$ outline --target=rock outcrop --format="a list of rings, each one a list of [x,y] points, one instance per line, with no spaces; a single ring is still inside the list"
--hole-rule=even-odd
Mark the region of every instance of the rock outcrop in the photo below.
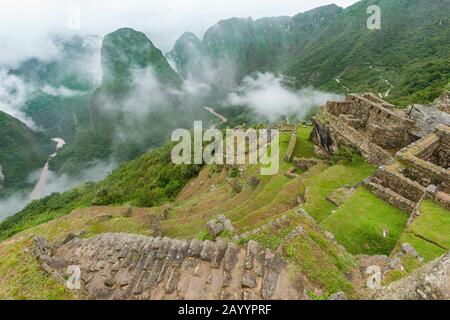
[[[45,271],[61,281],[67,278],[68,266],[76,267],[80,272],[80,282],[79,297],[83,299],[242,299],[246,300],[259,299],[298,299],[302,297],[290,282],[287,267],[279,255],[262,247],[257,243],[250,240],[246,246],[241,247],[234,243],[191,240],[181,240],[157,237],[153,238],[136,235],[107,233],[93,238],[85,239],[75,238],[63,245],[52,245],[41,238],[36,239],[35,251]]]
[[[446,91],[438,98],[433,102],[433,107],[437,108],[437,109],[447,113],[450,113],[450,91]]]
[[[383,289],[375,295],[375,298],[386,300],[446,300],[450,299],[450,252],[444,256],[429,263],[409,276],[391,284]]]

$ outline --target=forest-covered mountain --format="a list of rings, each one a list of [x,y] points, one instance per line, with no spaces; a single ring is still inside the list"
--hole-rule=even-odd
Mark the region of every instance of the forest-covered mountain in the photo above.
[[[312,85],[319,88],[340,92],[369,90],[381,93],[387,99],[402,105],[414,102],[430,102],[438,96],[449,82],[450,54],[447,43],[450,38],[450,6],[448,0],[375,0],[363,0],[345,9],[332,5],[321,7],[290,17],[263,18],[258,20],[234,18],[222,21],[210,28],[201,40],[191,33],[184,34],[176,43],[169,55],[183,76],[212,81],[218,85],[229,82],[231,87],[249,73],[266,70],[283,74],[297,88]],[[381,10],[381,30],[368,30],[366,22],[370,15],[366,12],[369,5],[378,5]]]
[[[122,28],[104,37],[101,50],[101,61],[103,77],[101,84],[92,95],[89,101],[89,128],[79,134],[74,144],[65,148],[52,163],[53,168],[67,172],[78,172],[80,163],[88,163],[98,159],[108,160],[112,157],[121,161],[133,159],[153,147],[161,145],[175,128],[183,127],[190,128],[194,119],[208,119],[206,112],[202,109],[201,104],[195,103],[194,98],[182,90],[183,82],[180,76],[173,70],[160,50],[154,46],[145,34],[129,28]]]
[[[0,111],[0,164],[2,173],[0,179],[0,193],[9,192],[30,187],[30,183],[27,179],[29,174],[43,167],[53,149],[51,141],[45,134],[31,130],[25,124],[5,113]]]

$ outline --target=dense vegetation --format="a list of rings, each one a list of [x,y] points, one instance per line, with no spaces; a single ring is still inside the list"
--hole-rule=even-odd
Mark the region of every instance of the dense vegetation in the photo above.
[[[173,144],[167,144],[146,154],[135,160],[121,166],[104,180],[98,183],[89,183],[64,193],[55,193],[38,201],[34,201],[19,213],[6,219],[0,223],[0,239],[4,239],[13,235],[18,232],[69,213],[75,208],[98,205],[126,204],[145,207],[157,206],[173,199],[187,182],[198,173],[200,167],[195,165],[174,165],[170,159]]]
[[[4,185],[6,191],[0,192],[0,196],[18,189],[30,187],[30,184],[27,179],[30,173],[43,167],[53,149],[51,141],[49,137],[42,133],[35,132],[28,128],[25,124],[14,118],[0,111],[0,162],[5,180]]]
[[[438,97],[449,82],[449,62],[450,50],[447,44],[450,37],[450,7],[447,0],[428,1],[424,0],[381,0],[373,1],[363,0],[345,9],[332,5],[319,8],[291,17],[266,18],[254,21],[250,19],[232,19],[221,21],[207,31],[202,41],[198,40],[191,34],[181,37],[170,54],[180,71],[186,76],[205,78],[205,74],[199,76],[199,60],[207,61],[209,65],[203,65],[204,70],[211,65],[217,69],[217,77],[212,80],[219,84],[238,81],[251,72],[260,71],[279,72],[289,77],[294,87],[302,87],[310,85],[323,89],[338,92],[374,91],[381,94],[391,101],[402,106],[412,103],[429,102]],[[381,10],[381,30],[369,30],[365,24],[369,16],[366,11],[369,5],[379,5]]]

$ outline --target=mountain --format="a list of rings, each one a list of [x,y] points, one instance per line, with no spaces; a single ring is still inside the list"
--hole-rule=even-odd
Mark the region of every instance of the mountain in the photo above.
[[[342,11],[317,39],[312,42],[305,50],[299,50],[297,56],[278,68],[278,70],[296,79],[297,87],[307,83],[330,90],[342,90],[342,84],[354,92],[371,90],[382,93],[393,102],[404,105],[414,102],[430,102],[440,94],[449,81],[449,62],[450,49],[447,44],[450,37],[450,6],[447,0],[426,1],[422,0],[407,1],[403,0],[380,0],[378,1],[362,1]],[[368,15],[365,13],[369,5],[378,5],[381,10],[381,30],[369,30],[365,25]],[[340,83],[335,81],[340,78]]]
[[[0,196],[12,192],[16,190],[31,187],[27,179],[32,172],[43,167],[53,149],[51,141],[46,135],[31,130],[23,123],[7,114],[0,111],[0,171]]]
[[[162,86],[167,86],[177,88],[181,87],[182,81],[179,75],[173,70],[160,50],[154,46],[144,33],[136,31],[130,28],[124,28],[116,31],[105,36],[103,40],[101,52],[103,75],[103,81],[102,86],[107,89],[112,91],[116,90],[121,91],[127,88],[132,77],[133,70],[138,69],[152,68],[158,80]]]
[[[297,88],[312,85],[319,88],[341,92],[354,91],[375,91],[394,102],[403,105],[413,102],[430,102],[440,94],[448,83],[450,49],[447,44],[450,37],[450,7],[447,0],[426,1],[422,0],[383,0],[373,1],[363,0],[345,9],[332,5],[321,7],[290,17],[265,18],[257,20],[235,18],[221,21],[206,32],[202,40],[197,41],[190,35],[181,37],[169,54],[184,78],[190,75],[200,79],[208,78],[207,72],[211,72],[211,65],[217,72],[213,79],[216,84],[225,83],[234,86],[245,76],[255,71],[268,71],[282,74]],[[369,16],[367,9],[369,5],[378,5],[381,10],[381,30],[369,30],[365,24]],[[198,70],[199,59],[205,61],[204,74],[199,76],[194,70]]]
[[[122,28],[105,36],[102,43],[101,52],[102,71],[103,77],[99,87],[95,90],[90,98],[88,106],[89,124],[86,129],[79,133],[74,144],[65,147],[51,163],[51,167],[56,171],[77,173],[80,169],[80,163],[89,164],[99,159],[104,160],[116,159],[118,162],[134,159],[150,149],[161,145],[175,128],[191,128],[194,119],[209,119],[208,115],[195,100],[192,96],[183,91],[183,80],[172,68],[160,50],[154,46],[144,33],[136,31],[130,28]]]
[[[173,61],[178,68],[178,72],[186,79],[192,78],[206,80],[205,78],[201,79],[206,75],[206,70],[204,70],[205,63],[204,62],[204,58],[202,52],[202,44],[198,37],[194,34],[190,32],[186,32],[175,42],[173,50],[168,53],[168,57]]]
[[[76,135],[88,121],[89,109],[89,101],[93,91],[98,84],[101,73],[99,54],[101,38],[97,36],[51,36],[51,41],[57,49],[57,55],[47,60],[31,58],[21,63],[17,68],[10,70],[8,74],[19,78],[28,89],[25,104],[22,108],[27,116],[32,119],[35,124],[42,129],[50,136],[63,138],[68,143],[74,142]]]

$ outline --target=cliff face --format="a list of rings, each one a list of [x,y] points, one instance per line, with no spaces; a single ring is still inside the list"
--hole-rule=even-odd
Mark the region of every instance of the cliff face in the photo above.
[[[234,243],[191,240],[179,240],[167,238],[152,238],[128,234],[103,234],[97,237],[81,240],[76,238],[63,245],[54,247],[41,238],[36,239],[36,252],[44,269],[58,279],[64,282],[67,267],[76,266],[80,272],[81,287],[78,292],[80,298],[97,299],[242,299],[246,300],[261,299],[298,299],[304,297],[289,280],[287,267],[279,255],[258,245],[255,241],[251,241],[243,248]]]

